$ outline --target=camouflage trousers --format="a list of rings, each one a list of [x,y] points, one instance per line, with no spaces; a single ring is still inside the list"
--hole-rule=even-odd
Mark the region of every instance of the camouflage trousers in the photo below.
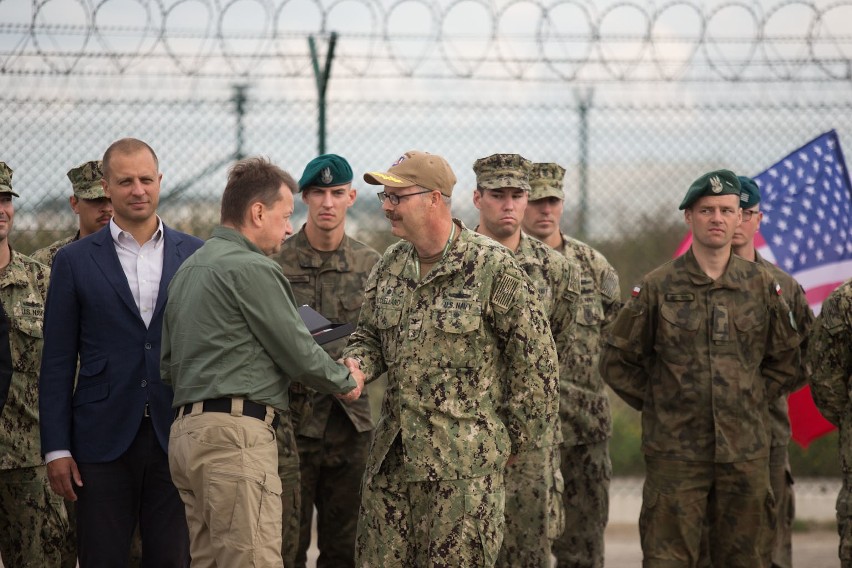
[[[319,553],[316,568],[341,568],[354,567],[355,542],[360,499],[360,487],[366,464],[372,432],[358,432],[340,405],[333,404],[323,437],[319,439],[297,436],[300,466],[301,484],[301,524],[296,566],[302,568],[306,566],[306,556],[310,543],[314,505],[317,510],[317,533]]]
[[[494,566],[502,542],[505,498],[502,472],[475,478],[432,481],[406,481],[399,440],[389,452],[377,475],[365,475],[356,541],[356,566],[363,568],[474,568]]]
[[[74,565],[77,559],[67,557],[74,548],[69,541],[69,523],[63,499],[51,491],[46,473],[46,466],[32,467],[0,471],[0,554],[6,566],[17,568],[45,568]]]
[[[838,554],[841,562],[841,568],[852,568],[852,477],[848,472],[844,474],[843,483],[836,502],[836,515],[838,530],[840,541]]]
[[[516,460],[505,472],[505,522],[503,542],[496,565],[501,568],[551,568],[551,542],[562,534],[565,525],[562,498],[564,484],[559,466],[560,450],[558,445],[546,448],[538,448],[519,454]]]
[[[768,568],[772,539],[775,529],[774,500],[770,489],[768,458],[732,463],[692,462],[646,456],[646,475],[639,524],[644,568],[698,567],[705,518],[709,520],[709,540],[710,558],[713,565],[728,568]]]
[[[281,553],[284,568],[293,568],[295,564],[296,554],[299,544],[300,517],[301,507],[301,489],[299,456],[290,412],[282,412],[276,433],[278,453],[278,474],[281,481],[282,489],[281,499],[282,503],[282,544]]]
[[[793,489],[794,482],[790,467],[787,446],[773,446],[770,451],[769,470],[770,482],[775,502],[776,529],[774,535],[771,553],[771,568],[792,568],[792,526],[795,514],[795,505]],[[710,560],[709,527],[709,522],[705,521],[705,528],[702,541],[701,558],[699,562],[699,568],[708,568],[713,566]]]
[[[775,500],[777,523],[771,556],[773,568],[792,568],[792,528],[795,515],[795,498],[793,490],[794,480],[790,466],[787,445],[781,446],[772,446],[770,456],[770,481]]]
[[[582,445],[566,446],[561,447],[561,470],[565,485],[563,496],[565,519],[565,529],[561,536],[552,545],[558,568],[602,568],[604,564],[604,533],[609,519],[609,490],[612,473],[612,467],[609,452],[609,439],[600,442]]]

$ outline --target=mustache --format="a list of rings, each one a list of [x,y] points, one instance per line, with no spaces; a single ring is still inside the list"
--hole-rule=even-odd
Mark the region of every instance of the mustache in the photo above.
[[[385,212],[385,217],[389,220],[396,221],[400,220],[400,217],[396,215],[391,212]]]

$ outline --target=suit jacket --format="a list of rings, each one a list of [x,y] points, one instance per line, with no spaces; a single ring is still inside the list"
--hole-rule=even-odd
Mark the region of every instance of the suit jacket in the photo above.
[[[40,421],[42,454],[58,450],[70,450],[76,462],[99,463],[115,460],[127,450],[136,435],[148,403],[155,432],[162,449],[167,450],[170,425],[173,420],[172,389],[161,381],[159,370],[162,320],[169,282],[182,262],[204,243],[199,239],[164,226],[163,266],[155,312],[147,329],[134,301],[108,226],[94,234],[60,249],[54,261],[46,303],[44,325],[44,345],[40,378]]]

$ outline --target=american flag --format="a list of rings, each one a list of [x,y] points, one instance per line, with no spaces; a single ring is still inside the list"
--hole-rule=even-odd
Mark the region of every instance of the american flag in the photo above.
[[[760,233],[756,234],[754,244],[761,256],[774,263],[793,276],[804,288],[808,302],[815,314],[819,313],[822,302],[831,292],[852,275],[852,185],[837,134],[833,129],[809,142],[754,177],[761,191],[761,209],[764,213]],[[808,386],[789,396],[789,410],[794,440],[805,447],[813,440],[835,428],[819,414],[812,400]],[[677,249],[676,257],[688,249],[692,240],[689,234]]]

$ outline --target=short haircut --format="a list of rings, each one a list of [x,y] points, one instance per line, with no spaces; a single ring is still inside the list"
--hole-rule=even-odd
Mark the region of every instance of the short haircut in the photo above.
[[[298,192],[298,184],[290,174],[273,164],[268,159],[261,157],[254,157],[241,160],[234,164],[229,171],[227,184],[222,197],[220,215],[220,223],[239,227],[243,226],[246,214],[252,203],[260,202],[269,208],[280,199],[280,189],[282,185],[286,185],[292,193]]]
[[[116,153],[125,154],[131,154],[139,151],[146,150],[150,153],[153,158],[158,171],[159,171],[159,162],[156,154],[152,148],[146,142],[133,138],[123,138],[112,143],[105,152],[102,159],[102,165],[103,177],[108,178],[109,172],[109,166],[112,155]]]

